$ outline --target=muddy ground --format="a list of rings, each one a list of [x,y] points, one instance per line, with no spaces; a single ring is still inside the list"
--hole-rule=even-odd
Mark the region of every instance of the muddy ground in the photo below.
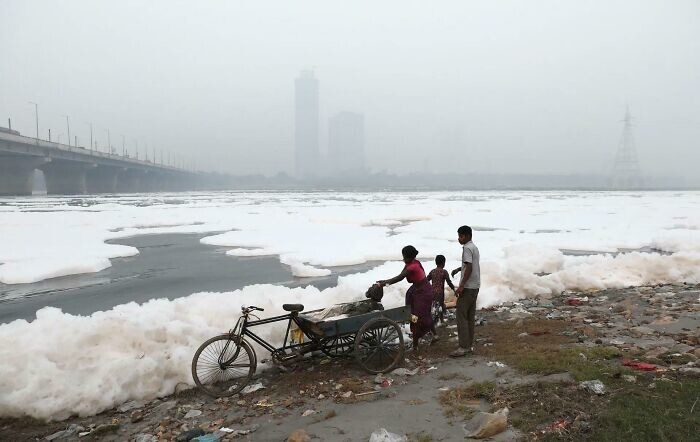
[[[409,354],[402,369],[378,378],[359,369],[352,359],[330,359],[322,355],[304,361],[283,371],[273,368],[258,374],[254,382],[263,384],[264,389],[226,399],[214,399],[192,389],[146,403],[131,402],[97,416],[47,423],[26,419],[0,419],[0,440],[19,441],[23,440],[188,441],[196,434],[207,434],[203,440],[285,441],[297,429],[303,430],[295,440],[366,441],[380,427],[414,441],[465,440],[465,424],[478,412],[509,408],[508,428],[490,439],[495,441],[548,439],[561,440],[617,440],[688,440],[687,435],[700,434],[700,381],[700,285],[665,285],[579,293],[567,292],[551,298],[530,299],[479,312],[481,318],[474,355],[452,360],[447,355],[456,345],[456,328],[453,322],[438,328],[441,341]],[[598,380],[605,390],[599,391],[580,382]],[[654,403],[663,408],[661,412],[652,409]]]

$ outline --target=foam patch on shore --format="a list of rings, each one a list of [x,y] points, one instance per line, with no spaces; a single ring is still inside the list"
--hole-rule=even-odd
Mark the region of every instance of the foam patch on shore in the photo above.
[[[139,253],[135,248],[105,243],[110,240],[141,234],[178,233],[204,233],[203,245],[231,248],[225,253],[237,257],[275,255],[299,278],[328,275],[334,266],[393,260],[368,271],[339,278],[338,286],[326,289],[252,285],[230,293],[201,293],[174,300],[153,300],[141,305],[130,303],[84,317],[70,315],[49,307],[38,311],[35,321],[17,321],[0,326],[0,416],[29,416],[45,419],[63,419],[74,414],[89,416],[132,399],[149,399],[170,394],[178,383],[194,384],[189,370],[193,352],[205,340],[233,326],[243,304],[267,308],[262,317],[281,313],[281,304],[300,302],[310,309],[361,298],[372,282],[394,276],[401,271],[400,249],[409,243],[417,247],[426,270],[431,270],[434,255],[446,254],[448,270],[459,266],[460,248],[456,241],[456,227],[464,223],[479,226],[473,236],[481,251],[482,283],[478,308],[531,296],[547,296],[564,290],[618,288],[636,285],[700,281],[700,231],[693,220],[700,219],[700,192],[603,193],[599,192],[421,192],[413,193],[303,194],[225,193],[148,197],[93,198],[77,206],[74,199],[13,199],[0,206],[0,283],[25,283],[70,274],[99,271],[110,265],[109,259]],[[406,282],[385,289],[385,307],[403,305]],[[279,324],[266,327],[260,334],[279,344],[285,325]],[[613,256],[619,249],[638,249],[652,247],[672,254],[630,252]],[[562,250],[588,251],[589,256],[568,256]]]
[[[39,310],[35,321],[19,320],[0,326],[0,342],[13,343],[0,348],[0,416],[29,416],[42,419],[61,420],[73,415],[90,416],[130,400],[147,400],[172,394],[178,382],[193,385],[190,369],[191,359],[197,347],[207,339],[230,329],[240,313],[240,306],[254,304],[265,309],[261,317],[283,314],[281,303],[303,303],[307,310],[326,307],[332,304],[362,299],[364,291],[375,281],[397,275],[403,266],[401,262],[388,262],[367,272],[340,277],[337,286],[320,291],[314,287],[288,288],[272,285],[256,285],[226,293],[199,293],[174,300],[156,299],[141,305],[130,303],[84,317],[66,314],[57,309],[49,307]],[[700,254],[682,253],[671,255],[631,253],[616,256],[568,257],[557,262],[557,271],[541,277],[520,267],[522,256],[511,265],[485,264],[483,287],[478,299],[479,308],[532,295],[547,296],[565,289],[599,289],[683,281],[700,283]],[[386,288],[383,302],[386,308],[403,305],[407,282],[402,282]],[[273,343],[280,345],[286,323],[276,323],[259,327],[256,333]],[[259,358],[267,357],[266,351],[257,347]]]

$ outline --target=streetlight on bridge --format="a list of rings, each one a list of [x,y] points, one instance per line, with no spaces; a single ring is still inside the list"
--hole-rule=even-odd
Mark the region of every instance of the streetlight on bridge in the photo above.
[[[93,126],[92,122],[87,122],[86,125],[87,123],[90,127],[90,150],[93,150],[93,145],[94,147],[93,140]]]
[[[68,145],[70,148],[71,144],[70,131],[69,120],[69,116],[67,115],[61,115],[66,118],[67,131],[68,139]]]
[[[35,112],[36,130],[36,139],[39,140],[39,132],[38,113],[38,104],[30,101],[29,104],[33,104],[35,108]]]

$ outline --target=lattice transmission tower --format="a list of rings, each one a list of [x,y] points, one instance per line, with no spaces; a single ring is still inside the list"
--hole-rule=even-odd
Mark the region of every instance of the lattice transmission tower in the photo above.
[[[622,137],[619,144],[616,155],[613,170],[612,182],[615,187],[628,189],[642,187],[642,177],[639,165],[633,133],[632,128],[632,119],[628,106],[623,121],[624,125]]]

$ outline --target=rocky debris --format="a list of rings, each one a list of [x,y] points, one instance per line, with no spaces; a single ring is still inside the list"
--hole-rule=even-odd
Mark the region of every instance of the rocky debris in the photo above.
[[[136,410],[131,413],[130,418],[130,422],[132,423],[136,423],[142,421],[144,417],[144,412],[140,410]]]
[[[85,430],[83,426],[75,424],[71,424],[64,430],[59,431],[45,437],[45,441],[50,441],[59,440],[67,438],[72,435],[76,434]]]
[[[139,409],[144,407],[145,406],[144,402],[140,401],[132,400],[134,401],[130,401],[123,404],[117,408],[118,411],[124,413],[134,409]]]
[[[463,426],[466,437],[470,438],[479,439],[489,438],[506,430],[507,426],[508,408],[504,408],[493,413],[479,412]]]
[[[200,416],[202,413],[202,411],[200,410],[195,409],[191,409],[184,415],[184,419],[189,419]]]
[[[155,436],[150,434],[142,433],[141,433],[136,435],[133,442],[158,442],[158,438]]]
[[[203,429],[199,428],[189,430],[185,431],[176,437],[175,442],[187,442],[192,440],[197,437],[205,435],[207,433]]]

